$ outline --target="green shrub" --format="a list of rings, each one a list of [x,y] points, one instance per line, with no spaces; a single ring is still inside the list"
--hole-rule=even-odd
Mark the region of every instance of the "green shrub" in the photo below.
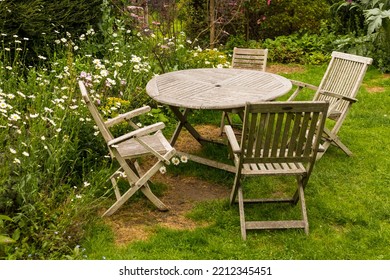
[[[28,46],[29,59],[36,58],[37,55],[44,55],[43,49],[47,51],[51,48],[52,43],[60,32],[64,37],[67,32],[76,35],[81,33],[88,25],[97,26],[101,18],[101,13],[100,6],[103,0],[79,0],[75,1],[47,0],[9,0],[5,1],[0,1],[0,33],[7,34],[4,41],[6,47],[15,48],[13,35],[17,35],[21,38],[27,38],[24,43]]]
[[[310,35],[306,33],[302,35],[296,34],[288,36],[280,36],[272,40],[267,38],[264,42],[258,43],[259,47],[270,49],[268,57],[271,62],[288,63],[311,64],[316,65],[326,63],[329,59],[329,55],[333,49],[331,39],[335,37],[331,33],[326,36],[322,35]]]
[[[360,0],[358,1],[346,1],[340,2],[334,5],[337,9],[337,11],[343,11],[343,13],[336,13],[335,20],[346,17],[344,16],[359,18],[359,22],[348,22],[352,26],[347,29],[355,32],[349,32],[336,42],[339,50],[366,56],[372,57],[376,66],[380,68],[382,72],[390,72],[390,0],[379,0],[375,1],[365,0]]]

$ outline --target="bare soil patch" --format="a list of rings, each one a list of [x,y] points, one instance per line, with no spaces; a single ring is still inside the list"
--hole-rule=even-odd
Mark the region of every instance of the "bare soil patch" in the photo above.
[[[111,227],[114,233],[116,245],[121,246],[137,240],[147,240],[154,232],[157,227],[164,227],[179,230],[191,230],[203,226],[207,226],[207,224],[198,223],[190,219],[186,216],[194,207],[199,202],[217,199],[223,199],[229,197],[230,191],[229,187],[208,182],[199,178],[183,176],[173,176],[169,174],[163,174],[157,173],[152,179],[156,182],[164,183],[168,188],[163,195],[159,197],[163,203],[169,207],[169,211],[163,212],[156,209],[146,198],[134,201],[130,198],[116,213],[109,217],[105,218],[106,223]],[[177,142],[178,149],[188,152],[193,152],[202,147],[192,138],[187,131],[183,131]],[[218,127],[212,126],[196,127],[201,134],[214,139],[220,137],[220,131]]]
[[[375,86],[369,87],[367,86],[365,87],[368,92],[371,93],[375,94],[376,93],[381,93],[385,91],[385,88],[383,87],[377,86],[373,87]]]
[[[295,73],[304,72],[304,67],[299,65],[289,65],[277,64],[273,64],[268,66],[267,67],[267,72],[274,73],[284,74]]]

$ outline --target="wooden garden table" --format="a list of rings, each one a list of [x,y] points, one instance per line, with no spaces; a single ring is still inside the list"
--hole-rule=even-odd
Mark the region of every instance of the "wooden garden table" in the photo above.
[[[146,87],[147,94],[156,101],[162,104],[168,105],[179,121],[175,131],[170,141],[173,147],[183,127],[200,143],[209,142],[216,142],[202,137],[199,133],[188,121],[188,115],[191,110],[214,110],[229,111],[234,113],[238,113],[242,112],[247,102],[253,103],[273,100],[287,93],[292,87],[291,81],[281,76],[266,72],[253,70],[226,68],[207,68],[203,69],[193,69],[170,72],[155,77],[149,81]],[[191,160],[214,167],[234,172],[233,166],[192,155],[179,152],[188,156]]]

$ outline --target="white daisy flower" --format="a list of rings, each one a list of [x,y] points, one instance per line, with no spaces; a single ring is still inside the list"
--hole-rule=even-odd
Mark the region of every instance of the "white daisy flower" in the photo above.
[[[174,157],[175,158],[171,158],[173,159],[171,160],[174,165],[178,165],[180,162],[180,160],[178,158]]]
[[[182,161],[180,162],[187,163],[188,161],[188,157],[184,155],[182,156],[181,156],[180,160]]]
[[[166,167],[164,166],[162,166],[159,170],[161,174],[165,174],[166,172]]]

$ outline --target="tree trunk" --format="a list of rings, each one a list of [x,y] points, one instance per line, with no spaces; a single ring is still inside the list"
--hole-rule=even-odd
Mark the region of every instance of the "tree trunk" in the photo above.
[[[209,4],[210,26],[210,48],[214,48],[215,38],[215,0],[210,0]]]

